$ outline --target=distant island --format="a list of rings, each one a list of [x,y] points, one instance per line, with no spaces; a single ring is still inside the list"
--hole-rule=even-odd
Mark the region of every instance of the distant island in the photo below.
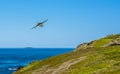
[[[33,49],[33,47],[25,47],[25,49]]]

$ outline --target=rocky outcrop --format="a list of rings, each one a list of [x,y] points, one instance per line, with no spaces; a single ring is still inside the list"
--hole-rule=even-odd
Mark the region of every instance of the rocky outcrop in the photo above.
[[[76,50],[73,51],[75,51],[85,49],[93,47],[93,43],[97,40],[93,40],[95,41],[92,41],[88,43],[84,43],[77,46]]]
[[[24,68],[23,66],[19,66],[16,71],[20,70]]]
[[[116,46],[120,45],[120,37],[117,38],[112,40],[105,45],[104,46],[104,47],[109,46]]]
[[[105,40],[109,39],[110,40],[106,43],[98,47],[102,47],[115,46],[120,46],[120,34],[114,34],[116,35],[112,34],[110,35],[105,36],[107,37],[102,38],[102,40],[104,39]],[[86,43],[81,44],[77,46],[76,50],[73,51],[76,51],[89,48],[96,47],[94,44],[96,44],[98,40],[96,40]],[[99,41],[100,43],[100,38]],[[101,41],[101,42],[102,42],[103,41]]]

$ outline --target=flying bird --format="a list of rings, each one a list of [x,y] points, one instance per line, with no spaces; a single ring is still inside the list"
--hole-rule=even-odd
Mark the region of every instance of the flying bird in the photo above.
[[[40,22],[35,26],[31,29],[33,29],[37,27],[43,27],[43,24],[48,21],[48,19],[44,20],[46,21]]]

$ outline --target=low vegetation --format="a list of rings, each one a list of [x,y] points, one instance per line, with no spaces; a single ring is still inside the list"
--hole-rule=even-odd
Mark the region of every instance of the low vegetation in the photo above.
[[[34,62],[30,64],[22,69],[15,72],[13,73],[16,74],[120,74],[120,47],[119,45],[115,46],[108,45],[107,44],[112,41],[114,43],[113,39],[114,41],[115,39],[115,43],[117,38],[117,43],[119,43],[120,34],[116,34],[118,35],[110,35],[104,38],[102,38],[91,43],[90,45],[92,45],[91,47],[84,49],[80,48],[75,51],[64,54],[58,55],[59,56],[54,56],[50,58],[48,58],[44,60]],[[105,46],[106,44],[107,46]]]

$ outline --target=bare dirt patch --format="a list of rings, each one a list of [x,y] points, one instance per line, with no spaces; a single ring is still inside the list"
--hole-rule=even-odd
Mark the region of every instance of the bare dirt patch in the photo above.
[[[86,59],[86,56],[84,56],[79,58],[78,58],[67,61],[58,66],[59,67],[53,68],[48,68],[49,65],[44,66],[41,68],[36,70],[31,74],[62,74],[62,72],[63,72],[68,69],[69,69],[69,67],[84,60]]]

